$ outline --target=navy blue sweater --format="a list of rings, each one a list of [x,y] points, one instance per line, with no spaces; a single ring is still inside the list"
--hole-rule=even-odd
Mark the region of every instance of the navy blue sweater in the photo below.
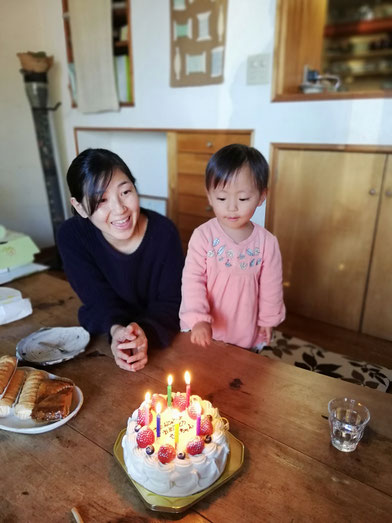
[[[58,246],[68,280],[83,304],[79,311],[79,320],[81,325],[92,334],[109,333],[112,324],[127,325],[131,322],[136,322],[144,329],[150,345],[165,346],[169,344],[173,336],[179,329],[178,313],[181,299],[181,278],[184,258],[178,233],[173,223],[167,218],[153,211],[140,209],[149,218],[145,235],[138,249],[133,254],[124,254],[114,249],[104,238],[100,230],[95,227],[89,219],[84,219],[77,215],[62,223],[57,236]]]

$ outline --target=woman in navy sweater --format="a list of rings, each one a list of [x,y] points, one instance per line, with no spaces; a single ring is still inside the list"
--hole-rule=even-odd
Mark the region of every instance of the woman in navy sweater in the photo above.
[[[119,156],[105,149],[87,149],[76,157],[68,170],[67,179],[75,216],[63,223],[59,230],[57,240],[67,278],[83,304],[79,311],[79,323],[92,334],[107,333],[111,339],[111,347],[117,366],[133,372],[142,369],[147,362],[148,345],[167,346],[179,328],[178,314],[181,298],[181,277],[184,259],[178,233],[173,223],[167,218],[157,213],[140,208],[138,195],[135,186],[135,179],[127,166]]]

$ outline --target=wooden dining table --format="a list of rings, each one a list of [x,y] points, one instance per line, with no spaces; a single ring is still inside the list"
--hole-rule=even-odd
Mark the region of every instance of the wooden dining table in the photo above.
[[[192,344],[188,333],[179,333],[169,347],[149,351],[149,361],[145,368],[135,373],[122,370],[115,364],[106,336],[93,337],[85,351],[71,360],[45,368],[54,374],[72,379],[83,393],[84,401],[79,413],[59,428],[40,434],[24,434],[0,430],[0,522],[73,522],[71,511],[75,507],[84,522],[168,521],[203,522],[347,522],[391,522],[392,506],[392,395],[305,370],[223,343],[214,342],[206,349]],[[212,402],[229,421],[231,434],[245,445],[243,465],[231,479],[181,513],[154,512],[146,504],[115,457],[113,448],[117,437],[126,426],[128,418],[142,402],[147,391],[165,394],[168,374],[173,376],[173,391],[185,392],[184,373],[190,371],[192,392]],[[0,354],[15,354],[16,343],[41,327],[69,327],[78,325],[77,313],[80,303],[68,282],[41,272],[12,282],[7,285],[17,289],[32,302],[33,315],[0,327]],[[364,403],[370,409],[371,419],[355,452],[342,453],[330,444],[327,404],[330,399],[341,396],[352,397]]]

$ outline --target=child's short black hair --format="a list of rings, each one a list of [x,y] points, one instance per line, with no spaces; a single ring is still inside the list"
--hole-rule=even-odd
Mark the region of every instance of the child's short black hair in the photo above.
[[[238,171],[243,165],[248,165],[254,178],[255,183],[260,194],[267,188],[269,173],[269,166],[263,155],[255,148],[240,144],[230,144],[220,149],[212,156],[207,164],[205,182],[207,191],[221,184],[225,185]]]
[[[71,195],[80,203],[84,200],[87,213],[91,216],[95,211],[103,195],[111,180],[115,169],[121,170],[135,186],[136,181],[130,170],[123,160],[115,153],[105,149],[95,149],[89,148],[78,155],[72,162],[67,173],[67,182]]]

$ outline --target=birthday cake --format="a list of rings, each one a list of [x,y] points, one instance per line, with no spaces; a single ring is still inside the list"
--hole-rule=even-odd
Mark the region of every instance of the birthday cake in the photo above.
[[[124,461],[129,475],[139,484],[156,494],[167,496],[182,497],[191,495],[205,489],[215,482],[224,471],[229,451],[227,420],[220,417],[218,409],[213,407],[211,403],[194,394],[188,398],[182,393],[173,393],[168,407],[167,395],[154,394],[150,401],[144,401],[128,420],[127,429],[122,441]]]

